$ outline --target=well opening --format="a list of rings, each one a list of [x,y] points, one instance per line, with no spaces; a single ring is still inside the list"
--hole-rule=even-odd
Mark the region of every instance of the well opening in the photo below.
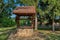
[[[20,16],[19,19],[19,28],[22,29],[29,29],[34,28],[34,23],[35,19],[34,21],[32,16]]]

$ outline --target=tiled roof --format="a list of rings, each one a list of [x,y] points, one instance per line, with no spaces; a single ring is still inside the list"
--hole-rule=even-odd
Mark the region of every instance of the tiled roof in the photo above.
[[[21,15],[32,15],[36,13],[35,7],[33,6],[22,6],[18,7],[14,10],[13,11],[14,14]]]

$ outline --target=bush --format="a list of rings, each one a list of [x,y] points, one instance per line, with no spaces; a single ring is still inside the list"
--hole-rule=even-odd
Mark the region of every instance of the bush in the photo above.
[[[3,27],[10,27],[15,25],[16,24],[15,21],[14,21],[11,19],[4,19],[1,24],[2,24]]]

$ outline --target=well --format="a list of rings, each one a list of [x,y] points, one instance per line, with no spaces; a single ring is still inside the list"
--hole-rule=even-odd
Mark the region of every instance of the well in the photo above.
[[[32,36],[33,32],[33,29],[35,25],[35,17],[36,11],[34,6],[26,6],[22,7],[17,7],[14,11],[13,9],[13,13],[17,16],[16,17],[17,28],[19,28],[17,31],[18,36],[22,36],[20,37],[24,36],[22,37]],[[22,16],[29,16],[29,18],[23,20],[31,20],[32,22],[31,21],[31,26],[27,27],[28,26],[21,27],[19,23],[19,20],[22,20],[22,18],[19,18]]]

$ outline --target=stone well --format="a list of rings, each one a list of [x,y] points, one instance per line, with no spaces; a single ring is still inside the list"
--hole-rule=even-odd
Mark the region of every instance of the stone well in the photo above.
[[[33,29],[18,29],[16,35],[20,37],[26,37],[34,35],[33,34]]]

